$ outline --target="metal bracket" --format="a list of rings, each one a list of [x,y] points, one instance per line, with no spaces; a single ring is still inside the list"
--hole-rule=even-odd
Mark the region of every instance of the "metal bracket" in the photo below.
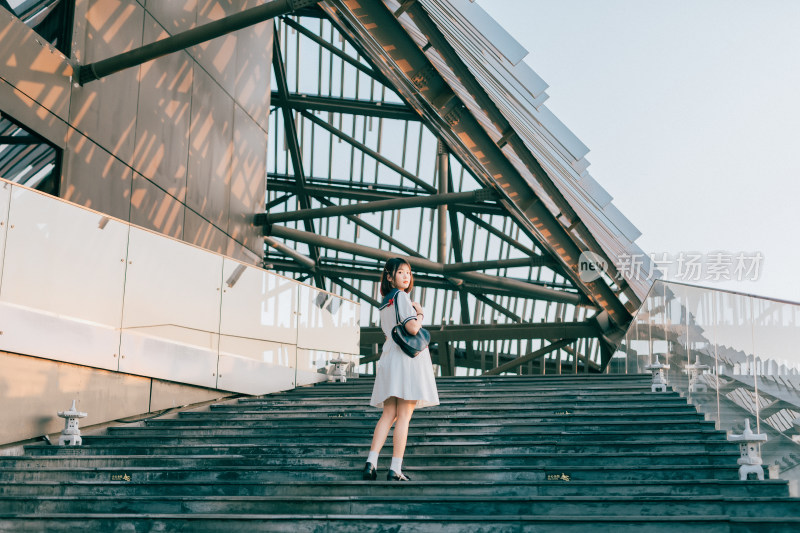
[[[495,143],[499,148],[503,148],[516,133],[510,126],[503,132],[501,138]]]
[[[288,0],[289,7],[292,11],[296,11],[303,8],[310,7],[319,3],[320,0]]]
[[[416,2],[418,0],[403,0],[400,6],[394,13],[395,18],[398,18]]]
[[[414,73],[411,78],[411,80],[418,89],[424,90],[429,88],[429,83],[431,76],[436,73],[436,69],[431,65],[429,64]]]

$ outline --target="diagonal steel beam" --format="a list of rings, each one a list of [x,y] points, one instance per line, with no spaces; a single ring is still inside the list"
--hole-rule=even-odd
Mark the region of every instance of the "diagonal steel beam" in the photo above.
[[[381,184],[351,182],[340,180],[332,180],[323,182],[319,179],[307,178],[305,188],[307,193],[315,197],[324,196],[330,198],[344,198],[353,200],[370,201],[404,198],[416,198],[422,196],[427,196],[427,192],[418,188],[404,188]],[[455,203],[450,205],[451,209],[470,214],[479,213],[500,216],[509,216],[504,207],[498,204]],[[289,182],[289,175],[276,173],[267,173],[267,190],[297,193],[298,187],[292,175]]]
[[[307,268],[314,271],[316,267],[316,262],[312,259],[276,240],[269,237],[264,237],[266,244],[289,258],[293,259]]]
[[[327,263],[317,264],[315,268],[327,277],[331,275],[343,278],[376,282],[380,282],[382,264],[379,264],[371,268],[361,268]],[[502,314],[513,320],[520,321],[519,317],[484,296],[486,294],[508,297],[531,297],[505,288],[464,281],[464,287],[479,300],[496,309]],[[415,287],[426,287],[434,289],[455,290],[456,286],[446,278],[438,277],[419,270],[415,274]],[[308,273],[310,269],[295,262],[284,258],[278,259],[274,256],[266,256],[265,262],[272,264],[272,269],[285,272],[300,273]],[[552,283],[531,281],[531,283],[539,283],[553,289]]]
[[[274,214],[265,213],[256,215],[254,225],[265,225],[287,222],[365,213],[371,213],[406,208],[431,207],[444,205],[459,202],[481,202],[495,197],[494,192],[487,190],[480,190],[457,193],[452,193],[375,201],[301,210]]]
[[[310,202],[305,189],[305,173],[303,165],[302,154],[294,121],[291,108],[283,106],[282,111],[284,135],[290,155],[298,186],[298,199],[302,208],[310,209]],[[274,37],[272,63],[275,76],[276,88],[280,96],[284,96],[289,93],[285,67],[280,46],[280,39]],[[319,259],[319,249],[315,246],[309,245],[311,260],[317,263]],[[315,271],[314,278],[318,287],[325,289],[324,277],[319,273]],[[303,221],[306,231],[315,232],[313,221],[307,219]],[[278,34],[276,22],[275,34]]]
[[[568,303],[578,305],[586,302],[585,298],[580,294],[556,290],[509,278],[488,275],[475,272],[465,272],[460,274],[459,278],[481,285],[491,286],[517,292],[518,294],[545,300]],[[318,246],[383,260],[388,260],[398,254],[352,243],[282,226],[272,226],[271,235]],[[413,268],[427,272],[442,273],[442,265],[422,258],[412,257],[406,258]]]
[[[0,135],[0,145],[7,145],[30,144],[39,144],[44,142],[37,137],[30,135],[21,135],[17,136],[9,135]]]
[[[304,27],[304,26],[288,17],[280,17],[284,23],[349,64],[391,89],[391,85],[383,74],[365,65],[356,59],[350,56],[326,40]]]
[[[473,262],[459,262],[451,264],[446,264],[442,266],[443,273],[455,273],[491,269],[522,267],[528,267],[549,266],[553,261],[543,256],[537,257],[515,258]],[[457,261],[461,253],[455,257]]]
[[[496,375],[510,370],[530,361],[540,358],[553,351],[564,347],[574,342],[576,339],[563,339],[552,343],[528,354],[506,363],[488,371],[483,373],[482,375]]]
[[[272,1],[198,27],[115,56],[79,67],[76,81],[81,85],[100,79],[114,73],[190,47],[281,15],[286,14],[307,6],[317,4],[320,0],[272,0]]]
[[[328,278],[334,283],[354,294],[374,307],[379,308],[381,303],[357,288],[350,284],[335,276],[330,276],[329,274]]]
[[[422,257],[418,252],[405,245],[393,237],[368,223],[353,215],[347,215],[346,218],[362,228],[366,230],[400,250],[409,255]],[[325,198],[314,196],[317,200],[326,205],[333,206],[334,204]]]
[[[291,94],[285,99],[279,96],[277,92],[273,90],[270,102],[270,106],[281,107],[287,105],[295,109],[301,109],[305,111],[320,111],[391,119],[409,121],[420,121],[420,117],[414,110],[403,104],[375,101],[367,101],[355,99],[302,94]]]
[[[428,328],[431,335],[431,342],[476,341],[535,339],[570,338],[573,343],[578,338],[595,338],[600,332],[599,328],[591,322],[557,322],[549,323],[494,324],[433,325]],[[361,343],[366,344],[383,342],[384,335],[381,327],[361,327]]]
[[[316,116],[305,111],[299,111],[303,117],[363,152],[405,177],[429,193],[433,193],[437,192],[436,188],[425,182],[412,173],[393,162],[389,160],[379,153]]]
[[[285,194],[268,202],[265,206],[265,211],[269,211],[271,209],[288,201],[295,194]]]

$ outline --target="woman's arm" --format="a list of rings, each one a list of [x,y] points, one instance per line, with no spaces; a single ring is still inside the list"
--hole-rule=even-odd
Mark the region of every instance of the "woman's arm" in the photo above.
[[[404,326],[407,332],[412,335],[416,335],[421,328],[422,327],[423,311],[422,307],[416,302],[412,302],[412,305],[416,313],[416,318],[409,320],[405,322]]]

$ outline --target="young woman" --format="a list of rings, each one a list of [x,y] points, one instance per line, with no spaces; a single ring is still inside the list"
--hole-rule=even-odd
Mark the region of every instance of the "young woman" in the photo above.
[[[409,481],[408,477],[403,474],[401,468],[411,418],[415,407],[438,406],[439,400],[430,355],[428,348],[413,358],[408,356],[392,341],[391,332],[399,320],[409,334],[416,334],[422,326],[423,310],[419,304],[411,301],[409,294],[413,288],[413,277],[409,263],[401,258],[392,258],[386,262],[381,279],[380,290],[384,299],[380,308],[380,323],[386,337],[381,356],[377,364],[376,378],[370,403],[373,407],[383,408],[383,413],[376,425],[370,450],[363,473],[363,480],[375,480],[377,476],[377,458],[394,423],[392,462],[386,478],[390,481]]]

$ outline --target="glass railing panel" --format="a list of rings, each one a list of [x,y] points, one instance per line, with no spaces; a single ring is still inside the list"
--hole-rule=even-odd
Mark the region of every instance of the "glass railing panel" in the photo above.
[[[46,358],[114,370],[118,368],[119,330],[121,316],[128,230],[126,224],[90,210],[77,208],[68,203],[24,187],[10,185],[6,182],[2,189],[10,198],[0,294],[0,323],[4,324],[3,349],[20,353],[33,353]]]
[[[800,304],[779,301],[726,291],[658,281],[628,329],[624,341],[609,366],[609,372],[639,372],[657,355],[671,366],[667,374],[668,382],[701,411],[717,422],[719,428],[730,433],[742,434],[745,419],[749,419],[752,430],[767,434],[769,440],[761,446],[765,464],[774,465],[782,478],[800,479],[800,347]],[[666,354],[660,347],[661,343],[666,343]]]
[[[769,441],[762,445],[762,454],[776,464],[786,479],[800,479],[800,305],[764,299],[753,298],[753,341],[755,380],[752,388],[759,396],[759,413],[758,430],[769,435]]]
[[[249,265],[125,223],[96,212],[0,179],[0,325],[0,350],[207,387],[256,394],[288,389],[298,382],[307,383],[326,380],[333,360],[345,360],[347,366],[358,357],[358,304]],[[302,370],[297,368],[298,341],[304,350]],[[308,350],[324,350],[324,355],[309,355]]]
[[[298,292],[297,384],[301,385],[322,379],[320,375],[330,374],[333,370],[331,360],[343,360],[354,361],[358,359],[359,319],[360,310],[358,304],[306,285],[300,285]],[[348,366],[349,375],[354,378],[357,374],[357,362]]]
[[[303,285],[299,287],[298,328],[297,347],[307,349],[314,349],[351,354],[358,354],[359,308],[357,304],[312,287]]]
[[[297,348],[297,386],[306,385],[320,380],[319,376],[323,375],[325,379],[332,379],[340,367],[348,379],[357,378],[359,374],[358,370],[360,355],[322,350],[305,349]]]
[[[225,258],[222,277],[223,282],[220,330],[219,388],[259,394],[265,391],[291,388],[295,382],[297,327],[298,283],[281,276],[245,265],[234,260]]]
[[[223,257],[182,242],[172,240],[143,229],[131,227],[122,325],[120,371],[136,374],[155,376],[170,380],[213,388],[217,385],[217,373]]]

